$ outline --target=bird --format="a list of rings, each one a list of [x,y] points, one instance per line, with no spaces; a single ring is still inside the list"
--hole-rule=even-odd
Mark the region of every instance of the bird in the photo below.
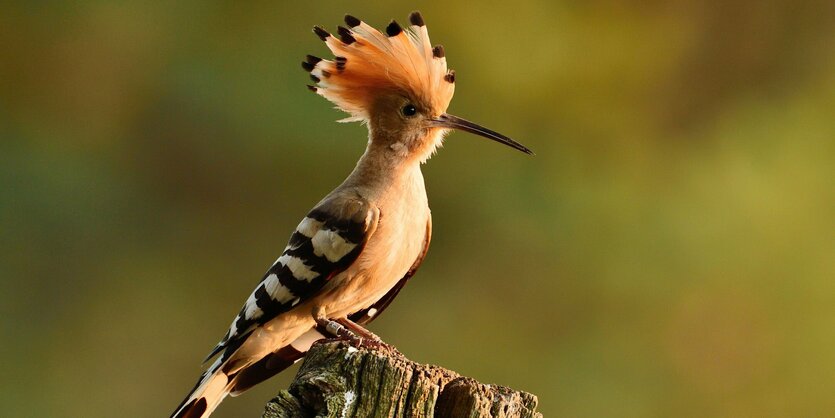
[[[171,417],[208,417],[227,395],[236,396],[299,361],[315,341],[330,337],[342,337],[355,341],[382,342],[378,337],[363,327],[385,310],[425,259],[431,238],[431,217],[421,166],[438,150],[449,131],[460,130],[493,140],[532,155],[532,151],[513,139],[464,119],[446,113],[455,89],[456,73],[447,67],[444,47],[431,45],[423,16],[417,11],[410,13],[406,28],[392,20],[382,32],[350,14],[344,17],[346,26],[339,26],[335,35],[316,25],[312,30],[335,56],[328,60],[308,54],[301,65],[314,83],[306,87],[349,115],[340,122],[362,122],[369,130],[366,148],[350,175],[312,209],[297,226],[280,256],[268,269],[204,364],[215,358]]]

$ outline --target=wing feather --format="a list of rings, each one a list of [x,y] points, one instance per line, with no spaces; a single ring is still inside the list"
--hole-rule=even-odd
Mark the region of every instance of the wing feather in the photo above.
[[[376,227],[379,216],[379,209],[363,200],[354,198],[349,201],[332,202],[326,201],[317,205],[297,227],[283,253],[267,271],[233,321],[224,337],[215,347],[206,359],[210,359],[227,347],[234,346],[254,329],[316,294],[330,278],[342,271],[355,261]]]

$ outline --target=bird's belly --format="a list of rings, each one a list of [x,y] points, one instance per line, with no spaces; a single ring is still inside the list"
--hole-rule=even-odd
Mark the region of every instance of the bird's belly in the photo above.
[[[328,316],[332,318],[344,317],[370,306],[381,298],[400,281],[417,259],[423,248],[429,214],[428,207],[423,207],[418,211],[405,207],[400,210],[386,212],[382,209],[380,224],[358,258],[350,267],[330,280],[323,290],[320,301]]]

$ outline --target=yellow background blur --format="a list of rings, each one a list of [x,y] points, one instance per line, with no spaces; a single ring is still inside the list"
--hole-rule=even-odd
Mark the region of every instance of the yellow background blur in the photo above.
[[[434,217],[435,239],[424,267],[372,329],[415,361],[439,364],[475,378],[533,392],[547,417],[835,417],[835,4],[831,1],[618,1],[562,2],[519,0],[508,2],[382,2],[378,5],[313,2],[0,2],[0,309],[0,416],[167,416],[195,382],[203,356],[214,345],[306,211],[345,177],[364,148],[365,129],[332,122],[344,116],[304,87],[309,81],[299,65],[305,54],[326,55],[326,49],[309,30],[316,23],[333,30],[349,12],[379,27],[420,8],[435,43],[442,43],[459,82],[450,111],[504,133],[535,149],[533,158],[465,133],[454,133],[424,170]],[[266,401],[291,380],[296,369],[222,405],[217,416],[257,417]]]

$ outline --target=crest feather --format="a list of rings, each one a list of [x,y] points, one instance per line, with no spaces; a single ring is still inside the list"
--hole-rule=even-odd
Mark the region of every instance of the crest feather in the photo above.
[[[375,97],[382,92],[397,92],[430,107],[433,113],[440,114],[446,110],[454,92],[454,74],[447,69],[446,60],[441,47],[432,47],[423,18],[419,12],[413,12],[409,17],[410,26],[403,28],[393,20],[384,33],[348,14],[345,18],[346,27],[339,27],[338,38],[318,26],[313,29],[335,56],[334,60],[320,59],[310,56],[302,64],[303,68],[310,72],[314,84],[311,89],[351,115],[346,121],[367,121]]]

